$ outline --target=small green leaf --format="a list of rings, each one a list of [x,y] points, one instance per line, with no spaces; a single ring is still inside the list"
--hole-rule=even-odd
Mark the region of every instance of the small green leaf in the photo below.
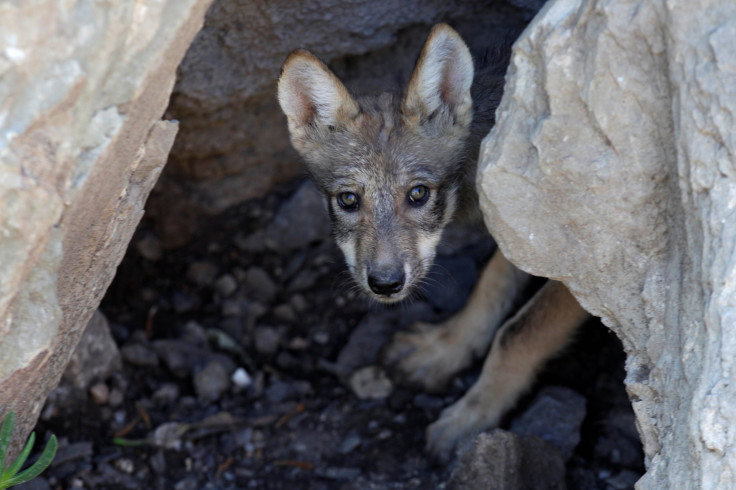
[[[56,437],[52,435],[38,460],[26,470],[14,477],[4,482],[0,483],[0,489],[8,488],[31,480],[35,478],[49,466],[55,456],[57,450],[58,444]]]
[[[5,475],[5,459],[10,442],[14,423],[14,412],[10,411],[6,416],[0,428],[0,475]]]
[[[8,470],[4,476],[7,478],[11,478],[16,475],[23,465],[27,459],[30,453],[35,441],[35,432],[32,432],[26,444],[21,453],[18,457],[13,463]]]

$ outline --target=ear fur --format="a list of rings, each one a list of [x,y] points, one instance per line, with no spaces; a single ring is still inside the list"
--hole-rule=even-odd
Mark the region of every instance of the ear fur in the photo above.
[[[349,121],[358,115],[359,107],[340,80],[317,58],[306,50],[297,50],[290,55],[283,64],[278,83],[278,99],[283,111],[287,116],[290,132],[294,136],[309,125],[313,124],[332,126],[342,121]]]
[[[448,109],[456,122],[462,126],[468,126],[472,120],[472,100],[470,90],[473,81],[474,71],[473,62],[468,48],[457,32],[446,24],[440,23],[433,28],[422,51],[409,83],[402,107],[405,116],[411,121],[416,123],[441,109]]]

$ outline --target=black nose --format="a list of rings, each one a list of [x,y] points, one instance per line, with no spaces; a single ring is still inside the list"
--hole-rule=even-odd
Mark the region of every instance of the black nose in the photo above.
[[[374,271],[369,271],[368,276],[368,285],[373,292],[380,295],[388,295],[397,293],[403,289],[405,278],[403,269],[399,268],[389,268],[385,269],[378,269]]]

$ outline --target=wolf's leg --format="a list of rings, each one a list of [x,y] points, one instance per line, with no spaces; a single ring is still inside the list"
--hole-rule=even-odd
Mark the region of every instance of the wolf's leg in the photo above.
[[[500,328],[482,370],[481,376],[469,391],[457,402],[444,410],[440,418],[427,429],[427,449],[441,461],[449,460],[458,441],[498,424],[505,411],[512,407],[519,397],[533,381],[537,370],[550,358],[564,347],[573,333],[589,316],[563,284],[556,281],[549,281],[518,313]]]
[[[411,331],[397,334],[383,351],[383,362],[390,366],[401,382],[430,391],[439,391],[459,371],[471,364],[473,360],[485,354],[498,326],[509,313],[519,294],[529,281],[529,276],[508,262],[498,250],[485,268],[466,306],[456,315],[440,325],[416,324]]]

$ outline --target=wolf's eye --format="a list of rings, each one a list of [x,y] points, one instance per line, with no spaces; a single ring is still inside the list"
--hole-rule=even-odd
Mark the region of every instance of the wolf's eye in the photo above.
[[[359,204],[359,199],[357,195],[351,192],[344,192],[337,195],[337,200],[340,207],[348,211],[357,211]]]
[[[429,196],[429,190],[426,186],[421,185],[413,187],[408,194],[408,198],[411,203],[415,205],[420,205],[424,204],[427,200]]]

